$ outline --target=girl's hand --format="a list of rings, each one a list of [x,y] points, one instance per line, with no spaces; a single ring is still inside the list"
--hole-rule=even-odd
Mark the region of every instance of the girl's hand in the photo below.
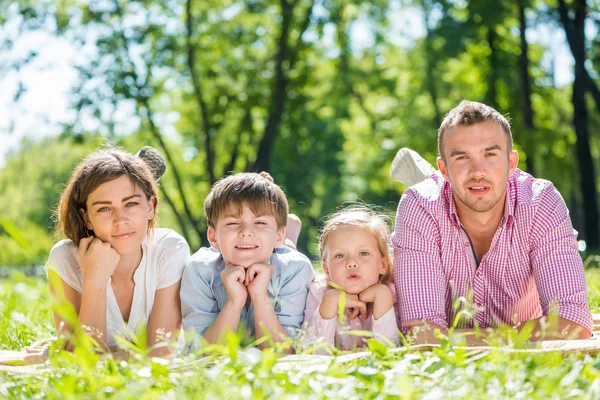
[[[358,295],[354,294],[350,294],[346,293],[345,300],[345,308],[350,311],[350,319],[358,318],[363,321],[367,318],[367,308],[366,303],[360,300]]]
[[[341,295],[340,291],[336,289],[330,289],[324,296],[319,307],[319,311],[323,319],[330,319],[335,317],[338,313],[338,307]],[[345,293],[345,309],[350,310],[350,319],[354,319],[358,317],[362,320],[366,319],[367,313],[366,304],[358,299],[357,295]]]
[[[268,296],[267,291],[268,285],[274,272],[274,265],[258,263],[252,265],[246,270],[245,283],[253,303],[268,301]]]
[[[84,282],[97,284],[105,286],[115,270],[120,260],[120,256],[115,249],[113,249],[109,243],[102,242],[100,239],[93,237],[88,237],[80,240],[78,251],[79,258],[83,276]]]
[[[248,292],[244,282],[246,274],[245,268],[240,266],[228,265],[220,274],[221,279],[225,287],[228,297],[228,302],[232,302],[235,306],[240,308],[244,306],[248,295]]]
[[[358,295],[360,300],[365,303],[373,303],[373,318],[378,319],[380,318],[393,307],[393,296],[389,287],[382,284],[376,284],[366,289]]]

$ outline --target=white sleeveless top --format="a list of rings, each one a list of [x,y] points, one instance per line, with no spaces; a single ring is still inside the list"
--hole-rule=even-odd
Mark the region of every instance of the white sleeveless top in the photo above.
[[[153,307],[156,291],[170,286],[181,280],[183,269],[189,257],[189,246],[184,238],[172,230],[163,228],[156,228],[152,239],[147,237],[142,244],[143,254],[140,263],[133,276],[135,285],[128,324],[125,324],[109,279],[106,291],[106,342],[109,347],[116,344],[113,336],[116,332],[128,338],[127,331],[135,332],[136,328],[140,323],[147,324]],[[77,246],[70,240],[62,240],[53,247],[50,253],[48,261],[45,266],[46,274],[50,268],[57,273],[67,284],[80,293],[82,292],[83,276],[80,265]]]

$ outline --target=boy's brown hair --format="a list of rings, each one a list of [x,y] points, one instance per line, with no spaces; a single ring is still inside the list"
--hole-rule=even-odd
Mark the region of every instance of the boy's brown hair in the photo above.
[[[204,210],[209,226],[215,229],[218,221],[232,205],[237,209],[238,213],[242,214],[243,204],[247,204],[255,215],[271,215],[275,217],[279,229],[287,225],[288,205],[287,198],[279,186],[256,173],[238,173],[224,178],[215,183],[204,202]]]
[[[376,211],[372,206],[358,205],[355,205],[339,210],[329,217],[321,231],[319,238],[319,255],[322,263],[326,263],[327,253],[327,243],[332,233],[341,228],[347,226],[352,226],[363,227],[369,230],[377,240],[378,246],[381,254],[387,263],[387,269],[385,274],[380,276],[380,283],[387,284],[393,282],[393,276],[392,251],[390,237],[390,218],[384,214]]]
[[[446,132],[453,128],[460,126],[469,126],[490,121],[494,121],[499,124],[507,135],[508,143],[508,151],[512,150],[512,135],[509,120],[493,108],[482,103],[464,100],[456,107],[448,112],[438,130],[438,152],[440,157],[445,160],[442,150],[443,137]]]
[[[110,148],[96,151],[87,156],[74,170],[61,196],[56,215],[58,222],[58,228],[65,237],[71,240],[78,246],[81,239],[90,235],[87,225],[81,210],[87,211],[86,203],[89,195],[102,184],[127,175],[135,185],[141,189],[149,201],[154,195],[155,201],[155,216],[149,222],[149,232],[155,225],[158,206],[157,186],[154,176],[145,162],[141,159],[125,151],[115,148]]]

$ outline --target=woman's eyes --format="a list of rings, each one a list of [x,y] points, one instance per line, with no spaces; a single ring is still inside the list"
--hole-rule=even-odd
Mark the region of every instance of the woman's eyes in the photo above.
[[[140,203],[136,202],[131,201],[133,202],[129,202],[125,205],[128,207],[132,207],[135,206],[139,204]]]
[[[369,254],[369,252],[367,251],[361,251],[359,254],[359,255],[364,256],[368,256]]]
[[[109,207],[102,207],[98,209],[97,208],[97,212],[104,212],[110,210]]]

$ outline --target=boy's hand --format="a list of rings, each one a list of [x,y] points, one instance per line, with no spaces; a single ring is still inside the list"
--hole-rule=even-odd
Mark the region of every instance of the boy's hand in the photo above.
[[[369,287],[359,294],[358,296],[360,300],[365,303],[373,303],[373,318],[378,319],[393,307],[393,296],[389,287],[382,284],[376,284]]]
[[[248,294],[248,292],[244,282],[246,274],[245,268],[240,266],[232,265],[227,265],[223,271],[221,271],[220,276],[228,295],[228,301],[238,307],[244,307]]]
[[[115,270],[120,260],[120,256],[114,248],[108,243],[103,242],[98,238],[90,236],[80,240],[78,251],[79,259],[82,271],[84,282],[105,286]]]
[[[250,266],[246,271],[245,282],[250,296],[254,304],[261,301],[268,301],[268,296],[267,291],[268,285],[274,272],[274,267],[270,264],[257,263]]]

